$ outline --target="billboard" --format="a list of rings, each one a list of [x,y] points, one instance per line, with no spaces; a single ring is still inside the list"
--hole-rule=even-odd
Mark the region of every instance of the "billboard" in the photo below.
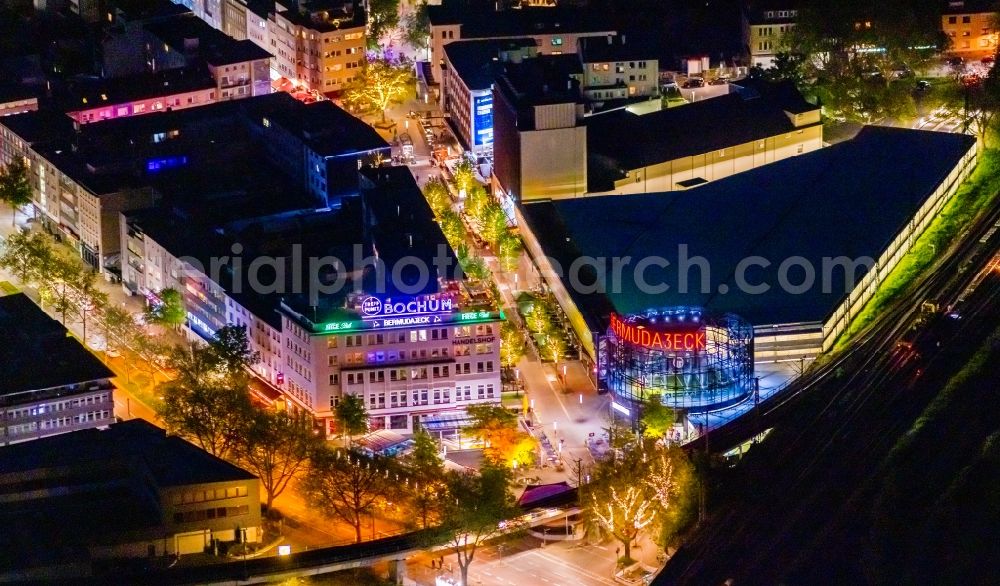
[[[492,94],[473,97],[472,139],[474,146],[479,146],[488,145],[493,143],[493,98]]]

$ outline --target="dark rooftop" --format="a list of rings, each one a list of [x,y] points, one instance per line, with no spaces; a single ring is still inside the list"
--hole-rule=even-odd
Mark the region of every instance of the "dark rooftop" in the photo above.
[[[581,61],[585,63],[591,63],[641,60],[646,59],[653,60],[657,59],[660,51],[658,46],[653,43],[643,41],[645,37],[638,34],[620,34],[615,36],[599,37],[584,37],[579,39],[579,49]]]
[[[16,404],[19,400],[14,393],[71,385],[113,377],[113,373],[95,356],[88,351],[58,322],[50,317],[23,293],[0,297],[0,362],[3,366],[3,374],[0,378],[0,403]]]
[[[197,53],[208,63],[214,65],[223,65],[270,58],[270,54],[250,40],[246,39],[238,41],[213,27],[192,13],[188,12],[171,18],[145,24],[145,29],[176,51],[183,54],[190,52],[190,48],[196,41]]]
[[[516,38],[514,39],[458,41],[445,45],[444,50],[451,65],[468,88],[473,91],[489,89],[493,84],[498,74],[502,71],[504,58],[503,53],[508,51],[520,53],[527,48],[537,46],[533,38]]]
[[[9,83],[5,81],[0,81],[0,104],[32,98],[36,98],[43,93],[38,89],[27,87],[23,85],[14,83]]]
[[[325,33],[343,29],[362,27],[367,23],[367,17],[363,6],[354,0],[304,0],[302,4],[302,11],[296,11],[294,1],[291,9],[278,12],[292,23],[314,30]]]
[[[129,102],[136,100],[214,88],[216,83],[204,66],[168,69],[153,73],[145,73],[106,79],[89,78],[72,81],[66,86],[66,94],[60,101],[60,106],[68,112],[80,111]]]
[[[106,430],[88,429],[6,446],[0,449],[0,521],[5,528],[0,534],[0,563],[9,568],[21,560],[9,555],[18,552],[31,552],[33,543],[41,543],[48,547],[114,542],[125,536],[134,540],[138,534],[146,538],[164,537],[156,488],[208,483],[253,480],[255,475],[213,456],[179,437],[166,435],[164,431],[141,419],[112,424]]]
[[[539,105],[570,102],[577,103],[582,102],[579,87],[579,78],[582,74],[582,67],[577,54],[563,54],[559,55],[542,55],[516,63],[506,63],[500,76],[501,88],[519,106]]]
[[[579,256],[598,258],[632,257],[632,267],[640,259],[656,256],[670,260],[668,268],[651,267],[644,273],[647,284],[669,283],[670,290],[655,294],[641,291],[627,268],[620,288],[605,294],[585,294],[567,288],[593,331],[603,330],[611,311],[627,314],[657,307],[680,305],[704,306],[712,313],[734,312],[756,325],[825,321],[851,288],[845,287],[842,270],[836,270],[828,292],[818,285],[800,296],[785,292],[778,286],[777,267],[787,258],[800,255],[819,268],[824,257],[877,258],[975,143],[972,136],[881,127],[866,127],[855,139],[684,191],[636,195],[609,195],[524,205],[524,214],[546,253],[567,268]],[[687,257],[703,256],[710,265],[708,290],[702,293],[700,269],[688,271],[691,292],[681,293],[677,267],[680,245],[687,245]],[[756,254],[772,262],[766,269],[755,268],[746,272],[747,283],[769,283],[770,291],[756,295],[740,291],[733,279],[738,262]],[[728,287],[728,293],[718,293],[720,284]]]
[[[21,472],[45,468],[71,468],[84,476],[91,474],[94,483],[99,484],[106,479],[100,469],[109,463],[119,463],[136,459],[147,469],[158,486],[163,487],[254,479],[254,475],[205,451],[177,436],[167,435],[165,431],[142,419],[134,419],[111,425],[107,430],[88,429],[43,438],[0,448],[0,468],[4,473]],[[128,473],[142,473],[132,468]]]
[[[0,125],[6,127],[23,140],[33,146],[64,142],[73,132],[73,120],[63,113],[49,109],[42,109],[38,110],[6,116],[0,118]]]
[[[132,22],[150,20],[185,14],[192,14],[187,7],[167,0],[109,0],[107,4],[107,10],[115,16],[115,24],[122,22]]]
[[[775,97],[768,95],[746,98],[738,92],[641,115],[622,109],[585,118],[588,131],[588,189],[594,193],[613,189],[613,181],[624,176],[623,172],[683,157],[710,152],[797,130],[786,112],[789,108],[803,111],[815,109],[798,95],[796,102],[787,96]]]
[[[503,37],[514,37],[534,34],[611,32],[605,15],[574,6],[540,7],[527,7],[519,9],[496,11],[494,0],[443,0],[442,4],[428,6],[428,15],[432,25],[461,24],[461,38],[468,39]]]
[[[303,140],[321,156],[349,155],[390,148],[387,142],[370,126],[327,99],[306,105],[285,92],[277,92],[272,94],[238,101],[251,120],[260,121],[266,117],[272,123],[276,123]]]
[[[991,13],[996,12],[996,3],[992,0],[944,0],[941,2],[942,8],[942,14],[948,15],[951,14],[962,14]]]
[[[342,260],[348,272],[361,268],[354,265],[354,246],[360,245],[365,256],[377,250],[378,258],[390,269],[404,257],[419,259],[423,265],[434,270],[436,258],[446,258],[450,261],[444,274],[429,274],[430,279],[423,281],[416,266],[403,262],[399,274],[390,276],[388,269],[384,285],[377,282],[375,271],[366,271],[358,285],[367,293],[391,296],[398,294],[410,295],[440,292],[440,279],[454,279],[457,260],[412,175],[406,167],[363,168],[362,193],[360,198],[345,198],[343,207],[338,213],[342,228],[324,228],[322,232],[329,243],[328,251],[317,255],[329,254]],[[346,287],[343,293],[321,297],[318,308],[311,307],[305,295],[287,295],[284,299],[286,305],[319,324],[343,314],[347,293]],[[278,240],[287,244],[298,241],[299,232],[289,232]],[[322,239],[321,234],[314,237],[300,238],[303,243]]]

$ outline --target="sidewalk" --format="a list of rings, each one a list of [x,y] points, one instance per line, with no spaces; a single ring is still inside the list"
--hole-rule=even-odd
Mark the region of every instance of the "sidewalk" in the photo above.
[[[143,418],[155,424],[161,424],[153,408],[156,400],[155,385],[163,380],[162,375],[150,376],[148,367],[141,368],[134,364],[126,370],[123,358],[109,358],[104,351],[94,349],[106,347],[100,327],[95,324],[95,320],[90,317],[87,326],[87,340],[83,340],[83,321],[68,319],[65,325],[72,335],[82,342],[116,374],[115,415],[122,419]],[[97,275],[97,287],[108,296],[109,303],[123,308],[132,313],[140,313],[145,309],[144,301],[138,297],[128,296],[119,284],[111,283]],[[11,225],[11,209],[5,205],[0,205],[0,237],[5,238],[14,233],[18,228]],[[27,288],[10,273],[0,270],[0,281],[8,281],[37,302],[38,298],[37,290]],[[53,312],[51,308],[42,307],[52,318],[61,321],[61,316]],[[28,218],[20,211],[16,218],[21,222]]]

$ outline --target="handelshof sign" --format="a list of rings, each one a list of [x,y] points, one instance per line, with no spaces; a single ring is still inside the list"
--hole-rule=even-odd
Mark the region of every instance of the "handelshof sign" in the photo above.
[[[706,346],[706,334],[703,327],[687,327],[680,325],[653,329],[624,321],[617,314],[611,314],[610,329],[619,340],[634,345],[668,351],[681,351],[688,352],[704,350]]]
[[[413,316],[446,313],[454,311],[457,307],[451,297],[420,297],[404,301],[394,301],[390,299],[383,300],[373,296],[368,296],[361,301],[361,312],[364,319],[399,318]]]

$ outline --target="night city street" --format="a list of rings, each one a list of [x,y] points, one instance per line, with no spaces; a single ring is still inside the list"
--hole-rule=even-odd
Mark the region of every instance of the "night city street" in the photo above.
[[[1,0],[0,25],[0,582],[25,583],[484,586],[870,584],[991,584],[1000,582],[998,402],[1000,345],[1000,11],[987,1],[653,0],[166,0]]]

